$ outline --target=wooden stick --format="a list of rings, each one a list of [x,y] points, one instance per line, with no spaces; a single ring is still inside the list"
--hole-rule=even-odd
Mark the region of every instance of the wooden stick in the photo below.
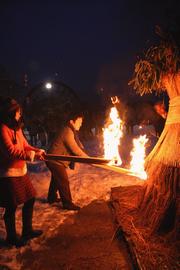
[[[57,160],[66,161],[71,161],[81,163],[99,164],[105,164],[110,162],[110,160],[102,158],[92,157],[82,157],[78,156],[62,155],[46,154],[45,156],[45,160],[50,161],[50,160],[59,161]]]

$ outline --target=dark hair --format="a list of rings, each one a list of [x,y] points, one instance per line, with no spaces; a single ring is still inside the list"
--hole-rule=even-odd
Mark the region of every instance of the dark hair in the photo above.
[[[75,111],[73,112],[69,112],[69,113],[66,118],[65,121],[65,123],[67,123],[71,120],[75,121],[76,120],[78,119],[76,118],[84,118],[84,114],[83,111]]]
[[[9,97],[7,98],[2,98],[1,96],[0,101],[0,123],[6,124],[9,127],[15,130],[17,130],[22,127],[22,122],[21,118],[18,122],[15,118],[16,112],[20,110],[21,111],[22,111],[21,107],[17,102],[17,101]]]
[[[84,113],[82,112],[78,112],[74,113],[71,117],[70,120],[74,120],[73,121],[77,120],[77,118],[84,118]]]

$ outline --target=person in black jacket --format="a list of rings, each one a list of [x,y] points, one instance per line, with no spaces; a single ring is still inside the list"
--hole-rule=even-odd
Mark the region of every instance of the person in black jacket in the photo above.
[[[49,154],[72,155],[85,157],[89,156],[85,152],[83,146],[79,140],[77,134],[82,124],[83,116],[80,112],[72,117],[67,123],[59,132],[48,151]],[[54,161],[50,160],[52,161],[47,161],[47,165],[51,173],[51,179],[48,194],[47,202],[51,204],[57,201],[57,191],[58,191],[63,204],[63,208],[69,210],[78,210],[81,208],[72,202],[72,198],[69,184],[68,175],[66,170],[72,163],[68,161]]]

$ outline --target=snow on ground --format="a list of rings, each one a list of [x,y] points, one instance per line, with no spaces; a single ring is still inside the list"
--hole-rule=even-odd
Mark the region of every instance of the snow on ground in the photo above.
[[[31,240],[28,245],[19,249],[13,248],[8,248],[3,246],[3,242],[1,239],[0,256],[0,269],[7,269],[9,268],[14,270],[21,269],[21,264],[18,258],[29,249],[35,252],[37,250],[46,248],[44,244],[49,238],[56,236],[58,227],[68,219],[73,220],[76,211],[69,211],[63,210],[60,204],[56,204],[50,205],[46,203],[46,199],[47,195],[50,178],[50,172],[47,168],[44,162],[37,162],[29,165],[29,173],[37,193],[36,203],[34,209],[34,217],[33,222],[34,228],[43,229],[44,233],[40,238]],[[111,187],[141,184],[143,183],[143,181],[135,177],[123,175],[107,170],[84,164],[76,164],[75,170],[68,170],[69,178],[73,200],[76,203],[82,207],[84,207],[96,200],[103,200],[107,201],[110,197]],[[3,220],[3,209],[0,207],[0,238],[5,239],[5,230]],[[21,205],[17,211],[17,232],[21,234]],[[4,268],[1,266],[4,265]]]

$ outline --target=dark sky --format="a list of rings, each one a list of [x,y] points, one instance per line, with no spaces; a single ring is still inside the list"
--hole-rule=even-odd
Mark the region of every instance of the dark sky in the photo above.
[[[0,65],[5,66],[8,71],[20,82],[22,82],[23,74],[27,72],[29,81],[32,86],[41,81],[49,79],[54,79],[61,80],[73,88],[82,95],[89,96],[100,89],[114,93],[124,91],[127,86],[127,82],[131,75],[135,60],[137,55],[153,37],[155,25],[163,23],[171,16],[171,9],[177,9],[176,7],[180,1],[144,1],[132,0],[116,1],[112,0],[106,1],[93,0],[51,1],[47,0],[41,1],[10,1],[6,0],[0,4]]]

